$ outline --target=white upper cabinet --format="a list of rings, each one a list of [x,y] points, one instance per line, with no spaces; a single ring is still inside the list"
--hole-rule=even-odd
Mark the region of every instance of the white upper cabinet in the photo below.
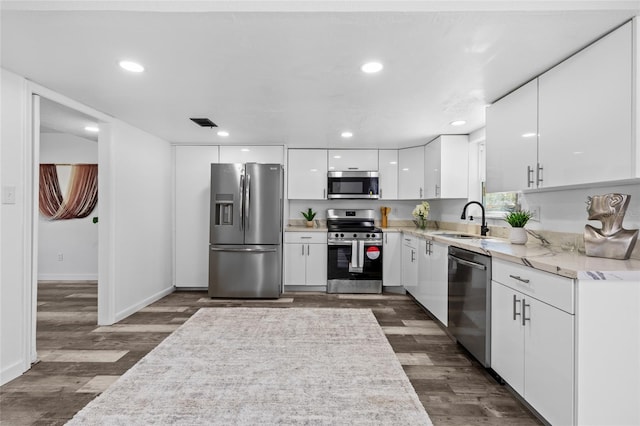
[[[192,287],[207,288],[208,282],[209,226],[211,163],[218,163],[218,146],[175,146],[175,279],[174,286],[179,287]]]
[[[468,189],[469,173],[468,160],[469,144],[467,135],[442,135],[426,145],[424,151],[424,198],[430,199],[437,198],[448,199],[461,198],[468,198]]]
[[[327,199],[327,151],[320,149],[288,149],[288,171],[287,175],[288,189],[288,199]]]
[[[378,153],[379,188],[381,200],[396,200],[398,197],[398,150],[380,150]]]
[[[328,150],[328,171],[378,171],[378,150],[344,150]]]
[[[243,163],[252,162],[261,163],[284,164],[284,146],[220,146],[220,163]]]
[[[401,149],[398,152],[398,161],[399,165],[398,178],[398,199],[416,200],[424,198],[424,145],[417,147]]]
[[[633,57],[632,24],[628,23],[560,64],[539,77],[539,163],[542,168],[539,187],[548,187],[608,181],[632,178],[635,172],[634,147],[632,128]]]
[[[487,108],[486,113],[486,184],[487,192],[501,192],[514,191],[530,188],[535,188],[535,176],[537,160],[538,130],[538,80],[535,79],[516,90]]]

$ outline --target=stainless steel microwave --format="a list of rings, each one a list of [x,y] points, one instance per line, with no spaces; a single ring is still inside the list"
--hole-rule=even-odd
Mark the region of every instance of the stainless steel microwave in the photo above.
[[[328,174],[328,199],[379,199],[379,173],[376,171],[330,171]]]

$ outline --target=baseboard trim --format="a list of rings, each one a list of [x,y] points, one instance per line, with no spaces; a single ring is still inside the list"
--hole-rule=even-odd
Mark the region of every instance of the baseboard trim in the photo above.
[[[13,364],[5,368],[0,371],[0,385],[3,385],[9,382],[22,375],[25,371],[29,370],[24,368],[24,364],[23,361],[18,361]]]
[[[98,281],[98,273],[95,274],[38,274],[38,281],[57,281],[55,282],[64,281]]]
[[[127,308],[122,310],[115,315],[115,323],[135,313],[141,309],[151,304],[172,293],[176,290],[174,286],[171,286]]]

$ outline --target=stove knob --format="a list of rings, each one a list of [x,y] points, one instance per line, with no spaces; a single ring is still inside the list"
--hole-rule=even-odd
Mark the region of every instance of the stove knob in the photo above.
[[[339,235],[337,232],[335,235],[336,239]]]
[[[357,238],[357,234],[354,233],[353,236],[353,238]]]
[[[368,238],[372,237],[372,235],[370,234],[366,234],[367,239]]]
[[[342,234],[341,232],[340,237],[343,238],[344,236],[343,232]]]

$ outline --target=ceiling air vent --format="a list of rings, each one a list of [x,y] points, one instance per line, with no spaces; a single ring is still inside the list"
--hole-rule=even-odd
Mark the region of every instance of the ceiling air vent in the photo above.
[[[190,120],[191,120],[197,124],[202,127],[208,127],[212,128],[215,127],[219,127],[209,119],[207,118],[190,118]]]

